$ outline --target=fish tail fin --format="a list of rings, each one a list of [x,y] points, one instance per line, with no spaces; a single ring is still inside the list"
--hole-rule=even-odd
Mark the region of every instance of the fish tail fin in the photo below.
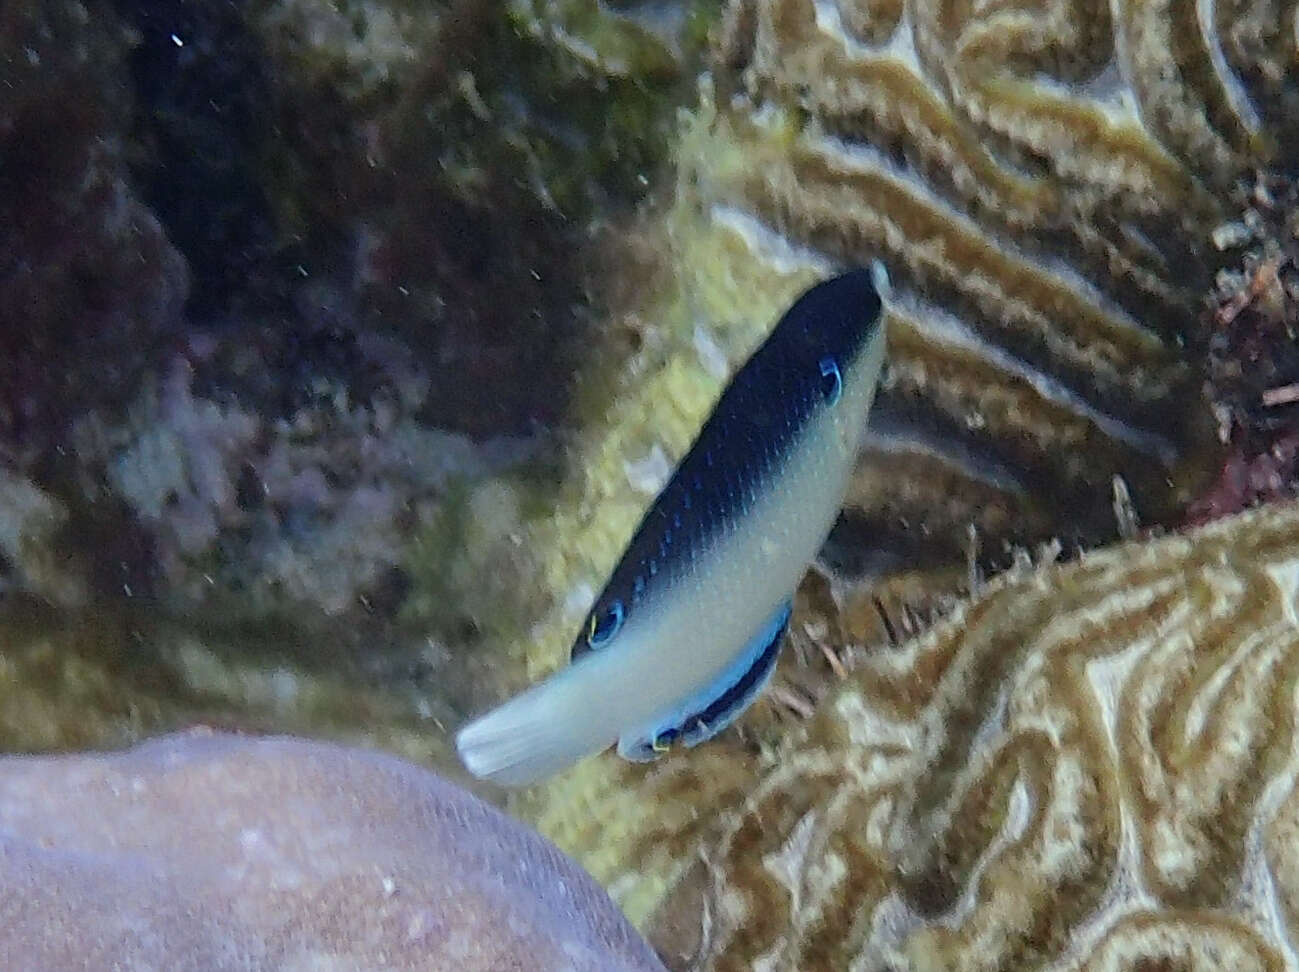
[[[563,769],[584,757],[601,751],[614,741],[617,732],[605,732],[593,716],[588,701],[593,690],[586,666],[579,664],[567,668],[466,725],[456,735],[456,745],[462,762],[473,776],[509,786],[524,786]]]

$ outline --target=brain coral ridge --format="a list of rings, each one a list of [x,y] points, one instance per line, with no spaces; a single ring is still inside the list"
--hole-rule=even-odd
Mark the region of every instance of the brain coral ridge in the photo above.
[[[903,516],[942,537],[971,519],[992,535],[1040,533],[1063,524],[1085,537],[1112,532],[1107,500],[1111,475],[1123,475],[1145,516],[1164,516],[1183,499],[1193,460],[1213,445],[1196,375],[1183,348],[1220,255],[1209,244],[1211,229],[1232,212],[1232,187],[1252,169],[1278,157],[1295,138],[1295,3],[1071,2],[973,4],[946,0],[737,0],[727,8],[717,52],[715,139],[736,149],[683,160],[706,207],[756,236],[773,236],[835,263],[883,256],[895,281],[891,373],[881,398],[870,454],[891,453],[904,485],[882,483],[866,461],[851,502],[881,536]],[[953,491],[976,499],[954,503]]]
[[[699,862],[664,898],[651,932],[677,967],[723,969],[1295,968],[1299,913],[1299,758],[1295,745],[1295,688],[1299,657],[1299,504],[1251,512],[1194,533],[1108,549],[1066,565],[1013,572],[916,640],[873,653],[758,780],[738,810],[724,812],[700,843]]]

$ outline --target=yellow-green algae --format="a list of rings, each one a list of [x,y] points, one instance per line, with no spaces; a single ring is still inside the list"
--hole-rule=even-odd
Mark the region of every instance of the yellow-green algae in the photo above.
[[[526,209],[537,204],[579,225],[607,204],[640,199],[662,163],[674,108],[688,97],[720,0],[696,0],[681,5],[683,15],[662,33],[592,0],[517,0],[501,4],[459,0],[429,4],[398,0],[349,0],[331,5],[289,0],[257,0],[247,14],[280,75],[288,120],[311,137],[268,141],[266,159],[284,232],[317,233],[334,229],[339,218],[376,204],[374,177],[396,166],[411,200],[435,188],[467,203],[508,207],[519,219],[514,232],[535,233]],[[326,125],[367,126],[366,139],[339,144]],[[342,178],[352,179],[352,194],[329,190]],[[327,140],[330,153],[317,155],[314,139]]]
[[[94,749],[125,745],[152,734],[199,724],[256,732],[286,732],[341,740],[385,749],[456,774],[448,737],[437,729],[448,713],[425,700],[412,683],[401,689],[389,681],[367,677],[357,653],[331,646],[325,637],[309,644],[307,633],[293,627],[219,630],[160,618],[156,612],[95,604],[84,610],[55,610],[22,595],[6,599],[0,615],[0,735],[5,751],[30,752]]]
[[[663,42],[644,27],[630,19],[604,7],[595,0],[568,0],[560,3],[544,0],[512,0],[509,7],[513,18],[524,32],[556,47],[578,64],[598,75],[646,80],[677,77],[680,65]]]

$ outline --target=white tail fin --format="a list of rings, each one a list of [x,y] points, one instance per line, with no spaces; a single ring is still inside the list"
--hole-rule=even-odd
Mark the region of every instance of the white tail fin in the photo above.
[[[461,728],[455,740],[462,762],[474,776],[509,786],[524,786],[563,769],[582,758],[600,751],[612,744],[618,732],[594,714],[600,707],[590,705],[591,693],[598,690],[592,678],[592,666],[578,662]]]

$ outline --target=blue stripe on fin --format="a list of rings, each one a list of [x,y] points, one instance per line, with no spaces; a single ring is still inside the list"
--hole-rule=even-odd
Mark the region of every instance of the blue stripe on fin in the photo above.
[[[752,703],[764,688],[774,671],[791,615],[792,603],[786,599],[747,644],[732,666],[709,689],[689,699],[688,704],[665,717],[654,731],[641,735],[620,737],[618,751],[623,758],[640,762],[654,760],[679,740],[687,746],[694,746],[712,737],[733,723]]]

